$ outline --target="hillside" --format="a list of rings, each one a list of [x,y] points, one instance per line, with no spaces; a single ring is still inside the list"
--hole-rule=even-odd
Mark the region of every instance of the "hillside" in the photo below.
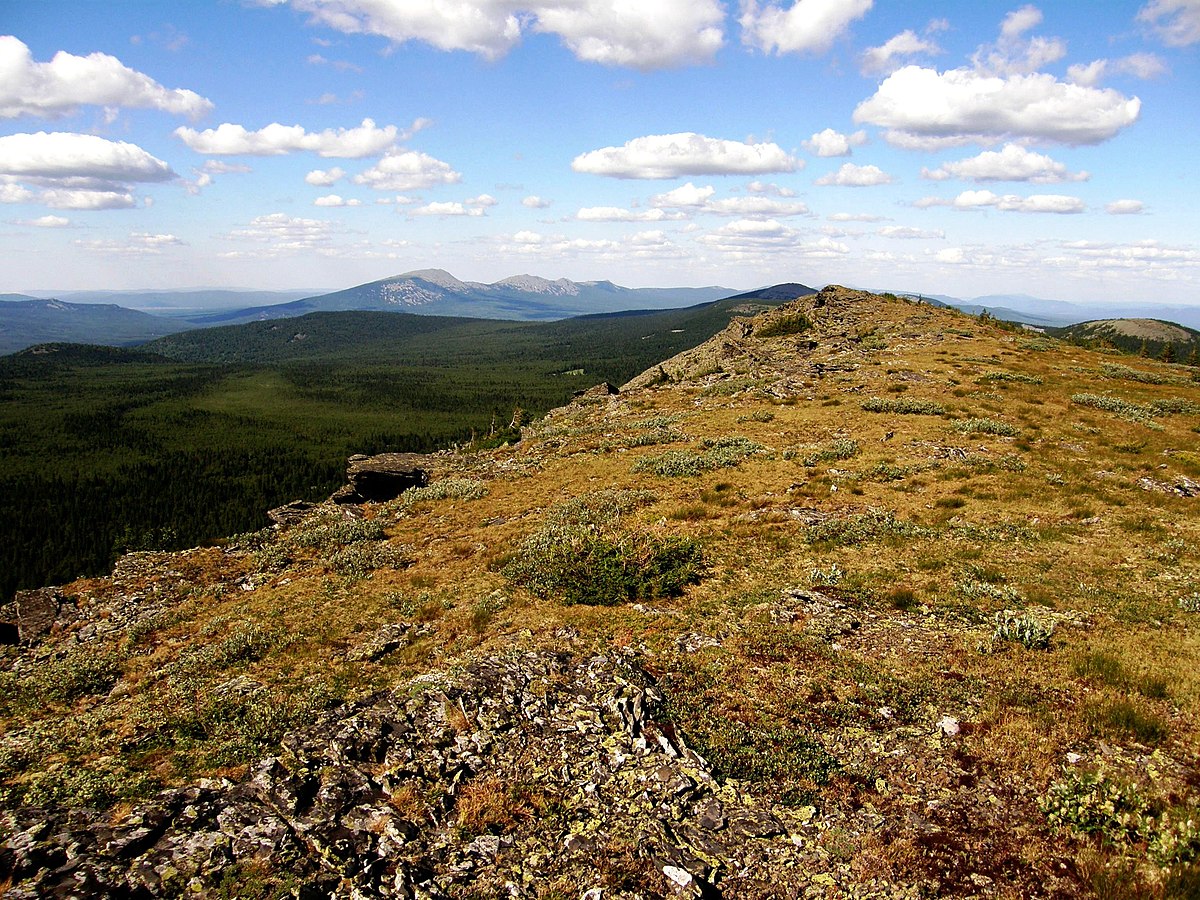
[[[1127,353],[1139,353],[1146,356],[1159,357],[1166,353],[1173,361],[1188,362],[1194,365],[1200,362],[1200,331],[1167,321],[1143,318],[1093,320],[1050,331],[1056,336],[1077,343],[1113,347]]]
[[[4,846],[0,874],[16,897],[46,896],[85,884],[94,895],[333,896],[456,898],[976,898],[1195,897],[1200,880],[1200,549],[1200,385],[1185,366],[1130,361],[931,306],[832,287],[752,318],[736,318],[715,337],[649,367],[615,394],[593,390],[525,427],[518,445],[421,458],[429,483],[385,502],[295,509],[283,523],[212,548],[126,555],[111,575],[23,596],[7,615],[1,695]]]
[[[518,320],[543,320],[642,308],[675,308],[724,298],[736,292],[722,287],[647,289],[626,288],[608,281],[576,282],[565,279],[551,280],[529,275],[513,276],[491,284],[464,282],[442,269],[422,269],[315,297],[225,312],[193,319],[195,323],[207,326],[296,317],[313,312],[372,310],[442,316]]]
[[[0,355],[12,353],[36,344],[62,342],[120,345],[139,343],[189,327],[186,323],[172,321],[113,304],[75,303],[52,299],[46,300],[10,294],[0,296]]]

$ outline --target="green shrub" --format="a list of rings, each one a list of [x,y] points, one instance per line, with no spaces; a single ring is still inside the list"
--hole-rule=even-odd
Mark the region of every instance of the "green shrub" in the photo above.
[[[1034,384],[1043,384],[1043,379],[1038,376],[1031,376],[1023,374],[999,371],[989,372],[976,379],[976,383],[982,385],[997,382],[1010,382]]]
[[[412,562],[404,548],[384,541],[371,541],[352,544],[332,554],[329,558],[329,566],[336,574],[355,580],[366,578],[376,569],[385,568],[401,568]]]
[[[451,499],[471,501],[484,497],[489,492],[485,482],[477,479],[461,478],[447,478],[425,486],[406,489],[397,499],[401,507],[405,509],[416,503]]]
[[[1015,436],[1019,433],[1019,429],[1011,425],[988,418],[971,418],[953,423],[953,428],[961,433],[970,435],[975,434],[989,434],[1001,436]]]
[[[758,329],[755,333],[758,337],[765,338],[789,336],[802,333],[812,328],[812,323],[803,313],[793,311],[784,313],[773,318]]]
[[[556,598],[567,604],[610,605],[632,600],[653,599],[678,593],[685,585],[699,579],[702,566],[702,554],[696,541],[679,537],[659,537],[637,532],[623,532],[591,526],[548,524],[533,534],[522,544],[515,557],[502,571],[506,578],[543,598]]]
[[[993,641],[1005,641],[1016,642],[1031,650],[1041,650],[1048,649],[1056,627],[1053,622],[1030,613],[1016,613],[1006,609],[994,617]]]
[[[880,412],[902,414],[927,415],[942,415],[946,412],[942,405],[932,401],[913,398],[886,398],[872,397],[861,404],[862,410],[870,412]]]
[[[375,520],[345,519],[338,513],[320,515],[309,521],[305,521],[287,534],[287,542],[293,546],[323,550],[329,550],[345,545],[361,541],[379,540],[385,537],[385,526],[381,521]]]
[[[82,646],[69,651],[65,656],[47,664],[33,679],[33,687],[36,692],[52,700],[63,703],[69,703],[83,696],[106,694],[113,688],[121,674],[121,657],[115,651],[105,648]]]
[[[805,456],[802,460],[802,464],[806,467],[812,468],[823,462],[839,461],[852,458],[860,453],[860,447],[857,441],[847,438],[840,438],[834,440]]]
[[[672,450],[656,456],[641,457],[634,463],[633,472],[649,471],[663,477],[689,477],[720,468],[733,467],[749,456],[767,450],[764,446],[741,436],[731,436],[721,439],[705,441],[703,445],[706,449],[701,452],[690,450]]]
[[[1078,393],[1071,396],[1071,401],[1079,405],[1111,412],[1126,420],[1142,424],[1152,425],[1151,418],[1158,414],[1154,408],[1133,403],[1108,395],[1099,395],[1088,393]]]
[[[633,489],[604,489],[584,494],[558,504],[547,514],[547,524],[583,526],[598,526],[610,524],[633,510],[653,504],[657,501],[656,495],[649,491]]]

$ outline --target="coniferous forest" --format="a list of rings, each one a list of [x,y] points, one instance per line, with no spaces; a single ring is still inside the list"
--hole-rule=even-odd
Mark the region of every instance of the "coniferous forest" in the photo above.
[[[295,319],[183,333],[134,349],[49,344],[0,359],[0,594],[106,572],[121,551],[188,547],[266,525],[268,508],[296,499],[323,499],[343,482],[346,457],[355,453],[431,451],[487,434],[494,423],[507,424],[516,408],[533,417],[567,401],[573,392],[604,380],[618,383],[718,331],[734,312],[750,311],[745,303],[723,301],[685,310],[590,317],[551,323],[521,323],[379,313],[320,313]]]

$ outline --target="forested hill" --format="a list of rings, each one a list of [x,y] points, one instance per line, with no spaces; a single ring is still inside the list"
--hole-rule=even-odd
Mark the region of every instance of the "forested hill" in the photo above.
[[[341,483],[347,455],[388,451],[431,451],[490,432],[493,422],[508,423],[516,407],[533,417],[566,402],[573,392],[605,380],[619,384],[657,362],[707,339],[726,325],[732,315],[754,313],[775,303],[738,300],[663,312],[613,314],[538,324],[366,312],[319,313],[283,322],[261,322],[174,335],[135,350],[63,344],[39,346],[0,360],[0,594],[106,571],[118,550],[190,546],[264,525],[266,509],[294,499],[322,499]]]

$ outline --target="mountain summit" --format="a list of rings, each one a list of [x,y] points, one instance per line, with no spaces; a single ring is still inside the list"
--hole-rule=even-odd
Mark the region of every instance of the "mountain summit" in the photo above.
[[[575,282],[565,279],[550,280],[530,275],[515,275],[491,284],[462,281],[442,269],[420,269],[324,295],[268,306],[255,307],[196,319],[201,325],[227,324],[292,317],[320,311],[371,310],[398,311],[432,315],[521,320],[541,320],[638,309],[670,309],[726,298],[737,291],[723,287],[642,289],[621,287],[608,282]]]

